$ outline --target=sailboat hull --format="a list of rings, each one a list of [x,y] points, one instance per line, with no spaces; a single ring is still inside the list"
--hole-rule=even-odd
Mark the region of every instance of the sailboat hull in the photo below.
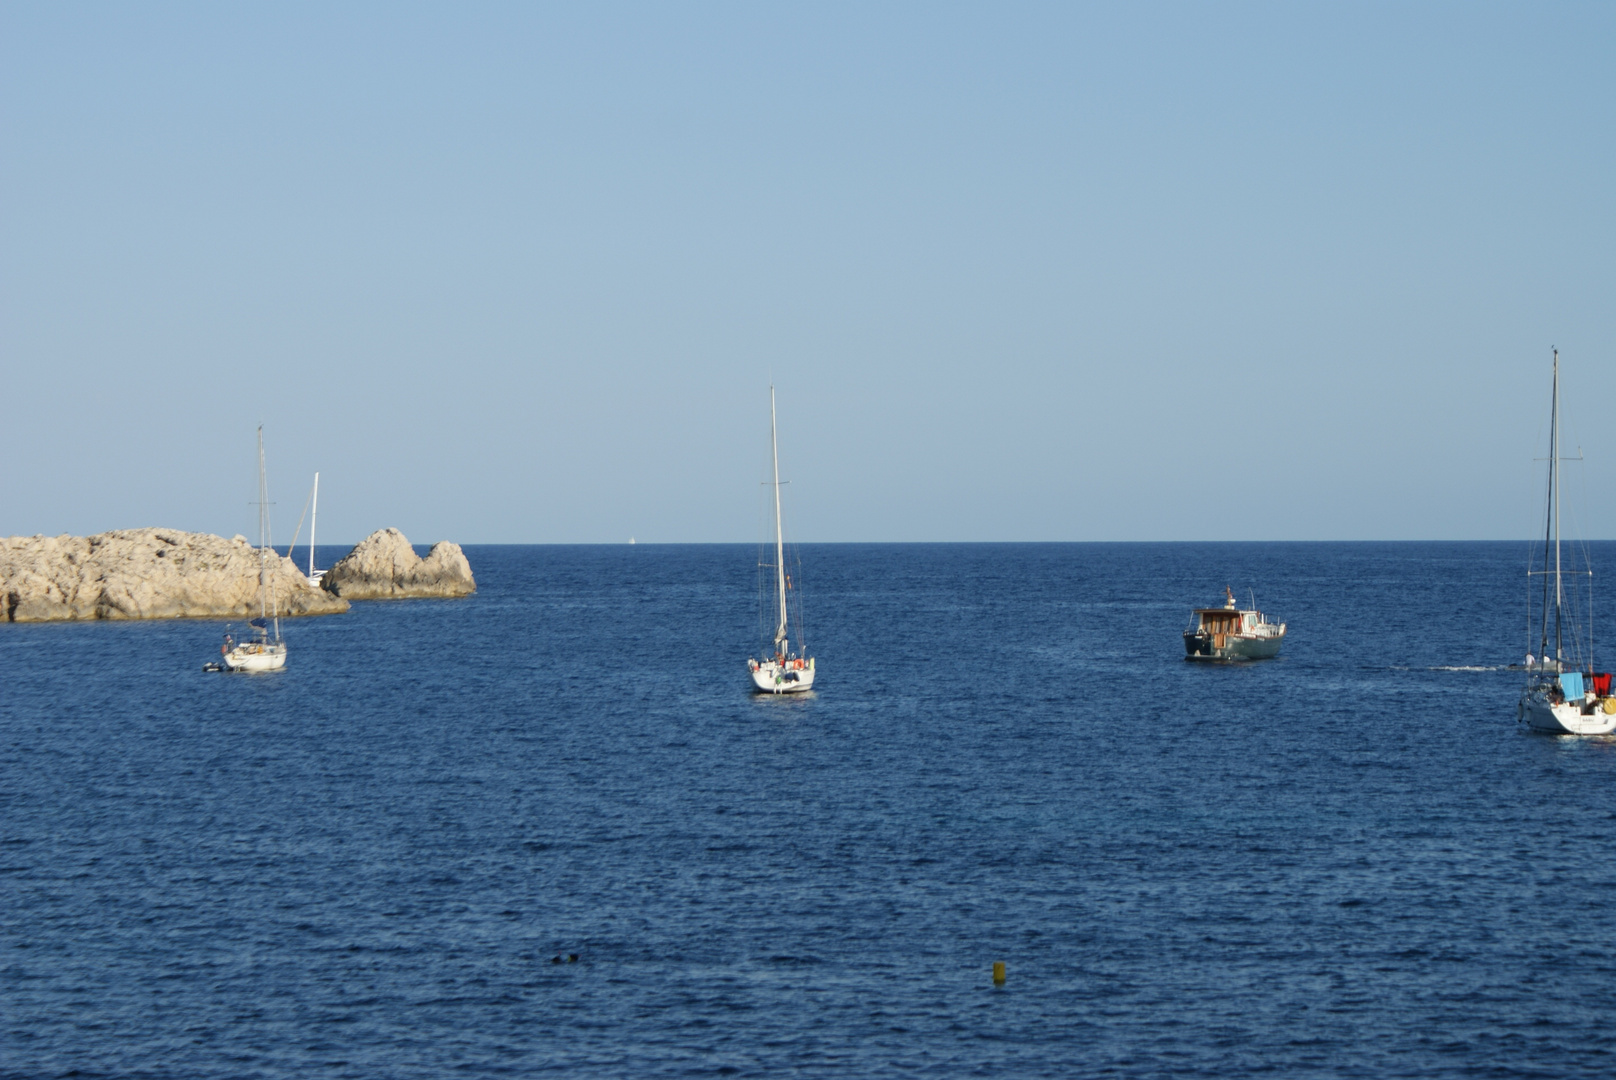
[[[811,689],[814,683],[815,671],[812,659],[805,662],[797,661],[781,665],[772,661],[761,664],[749,664],[755,689],[760,692],[775,694],[801,693]]]
[[[1616,712],[1604,712],[1603,701],[1596,702],[1591,708],[1574,703],[1552,702],[1542,695],[1534,693],[1523,697],[1519,709],[1519,717],[1532,731],[1558,735],[1607,735],[1616,732]]]
[[[257,644],[245,644],[237,647],[224,655],[223,664],[229,671],[248,672],[266,672],[284,668],[286,661],[286,649],[284,644],[261,645]]]

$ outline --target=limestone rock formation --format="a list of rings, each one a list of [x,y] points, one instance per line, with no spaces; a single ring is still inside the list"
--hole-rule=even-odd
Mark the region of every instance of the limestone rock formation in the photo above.
[[[191,617],[228,618],[257,616],[259,608],[259,553],[242,536],[229,540],[213,535],[158,528],[112,531],[88,537],[13,537],[0,539],[0,621],[31,621]],[[330,614],[348,610],[347,602],[312,586],[289,560],[278,556],[269,560],[270,581],[280,616]]]
[[[321,581],[322,588],[344,599],[381,599],[427,597],[461,597],[476,591],[476,587],[469,564],[459,545],[444,541],[433,546],[425,559],[417,556],[406,537],[398,529],[388,528],[371,534],[347,555],[326,571]]]

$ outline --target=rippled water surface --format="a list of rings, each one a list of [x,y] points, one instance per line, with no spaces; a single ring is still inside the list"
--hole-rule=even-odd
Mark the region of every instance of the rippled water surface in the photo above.
[[[1524,735],[1515,724],[1516,675],[1499,669],[1523,652],[1525,546],[1505,544],[807,545],[801,553],[819,690],[807,699],[753,698],[744,666],[756,633],[753,547],[469,547],[481,592],[467,600],[356,604],[351,615],[288,622],[289,670],[260,677],[202,675],[223,627],[210,622],[0,626],[0,1075],[19,1076],[327,1077],[796,1075],[883,1076],[1616,1076],[1616,743]],[[1292,627],[1280,659],[1232,667],[1185,664],[1179,635],[1192,605],[1212,603],[1227,582]],[[1616,545],[1594,545],[1595,566],[1616,566]]]

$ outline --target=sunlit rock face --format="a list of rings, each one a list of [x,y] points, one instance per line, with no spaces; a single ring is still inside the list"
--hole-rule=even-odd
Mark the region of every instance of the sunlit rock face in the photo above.
[[[416,554],[407,539],[398,529],[388,528],[374,533],[323,574],[320,587],[345,600],[429,597],[460,597],[475,592],[476,586],[469,563],[459,545],[445,541],[434,545],[424,560]]]
[[[213,535],[158,528],[112,531],[88,537],[11,537],[0,540],[0,620],[19,622],[102,619],[142,619],[188,617],[217,618],[251,617],[259,615],[260,555],[242,536],[229,540]],[[281,617],[338,613],[348,610],[347,601],[312,586],[290,560],[271,553],[265,568],[270,613]]]

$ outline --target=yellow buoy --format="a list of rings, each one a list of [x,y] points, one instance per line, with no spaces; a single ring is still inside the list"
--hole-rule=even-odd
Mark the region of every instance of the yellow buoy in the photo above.
[[[1006,980],[1006,965],[1003,961],[993,963],[993,980],[995,984],[1002,985]]]
[[[1608,697],[1602,700],[1602,709],[1607,714],[1616,714],[1616,697]]]

